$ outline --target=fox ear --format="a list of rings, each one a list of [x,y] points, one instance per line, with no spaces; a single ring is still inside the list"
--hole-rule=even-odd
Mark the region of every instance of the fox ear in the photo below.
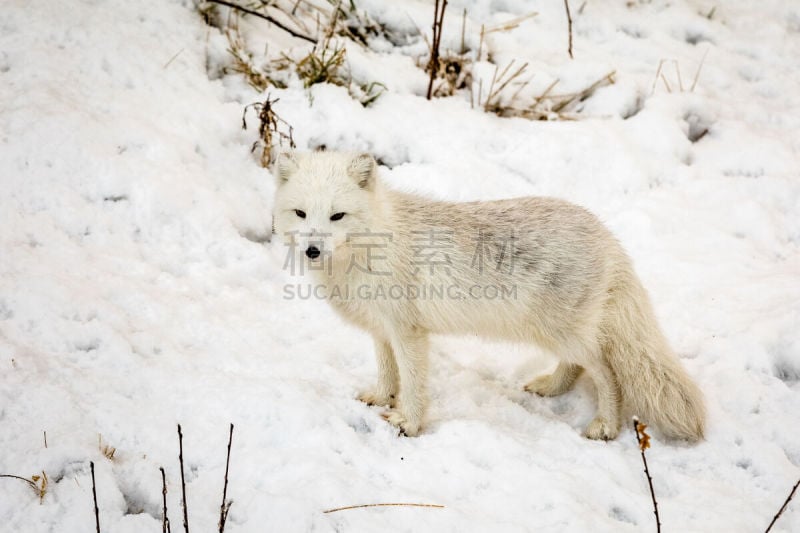
[[[285,151],[280,153],[277,159],[276,166],[278,179],[280,184],[287,182],[290,176],[298,170],[298,163],[295,154],[292,152]]]
[[[348,167],[348,173],[358,184],[361,189],[370,189],[375,181],[375,173],[376,163],[373,157],[365,152],[354,157],[351,161]]]

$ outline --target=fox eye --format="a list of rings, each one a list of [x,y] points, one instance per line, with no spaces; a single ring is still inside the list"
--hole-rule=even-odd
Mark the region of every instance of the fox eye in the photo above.
[[[332,215],[330,218],[331,221],[336,221],[340,220],[344,217],[346,213],[342,212],[340,212]]]
[[[303,219],[306,218],[306,213],[303,211],[298,209],[294,209],[295,212],[298,217]]]

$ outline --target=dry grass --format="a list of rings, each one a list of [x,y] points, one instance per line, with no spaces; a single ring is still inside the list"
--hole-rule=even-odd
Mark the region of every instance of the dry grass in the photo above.
[[[109,460],[113,460],[116,452],[116,448],[103,441],[102,435],[98,434],[98,448],[101,453]]]
[[[14,479],[22,481],[26,483],[36,492],[39,497],[40,503],[41,504],[47,492],[49,480],[45,472],[41,471],[41,476],[37,475],[33,475],[29,478],[24,477],[11,474],[0,474],[0,478]]]
[[[519,93],[527,86],[530,80],[522,81],[520,78],[525,71],[526,63],[512,71],[513,60],[498,75],[496,68],[486,100],[481,103],[481,90],[477,101],[482,105],[485,111],[490,112],[502,117],[518,117],[533,120],[576,120],[582,117],[573,110],[577,105],[591,96],[597,89],[614,83],[616,71],[610,72],[581,90],[576,92],[558,94],[553,92],[559,82],[558,78],[550,84],[538,95],[530,99],[523,100],[518,97]]]
[[[294,63],[297,74],[303,82],[304,87],[308,88],[317,83],[330,83],[342,86],[349,86],[351,79],[342,72],[345,61],[346,49],[343,44],[326,38],[321,46],[315,46],[310,53]],[[287,62],[292,62],[288,56],[284,56]]]
[[[279,99],[271,99],[268,94],[264,102],[258,102],[247,105],[244,109],[242,117],[242,128],[247,130],[246,116],[248,109],[252,108],[256,111],[259,122],[259,139],[252,145],[251,152],[255,152],[260,146],[261,150],[260,162],[263,167],[268,168],[273,161],[273,156],[276,141],[280,147],[287,145],[292,149],[296,148],[293,136],[293,128],[275,112],[274,105]]]
[[[660,80],[668,93],[677,92],[686,92],[687,90],[684,86],[681,74],[680,64],[677,59],[660,59],[653,81],[650,94],[654,94]],[[707,48],[700,60],[692,82],[688,89],[688,92],[694,92],[698,82],[705,60],[710,48]],[[670,65],[674,68],[664,68]]]
[[[387,32],[385,28],[375,23],[362,11],[358,10],[353,2],[343,2],[339,0],[304,0],[261,2],[226,11],[227,17],[222,15],[216,4],[230,7],[236,3],[214,0],[214,3],[200,4],[199,9],[208,23],[220,29],[227,38],[231,63],[222,70],[227,73],[234,72],[242,75],[250,86],[260,93],[271,87],[284,88],[288,85],[290,72],[294,72],[306,88],[319,83],[329,83],[346,87],[352,96],[366,106],[374,102],[385,90],[385,85],[375,80],[354,80],[347,65],[347,45],[352,42],[363,47],[370,36]],[[311,41],[315,43],[307,53],[299,53],[294,49],[282,51],[278,57],[270,59],[267,50],[260,56],[254,55],[249,49],[239,26],[241,14],[257,14],[261,19],[268,10],[274,14],[279,13],[301,32],[316,35]]]
[[[285,84],[278,83],[270,76],[254,65],[252,55],[245,50],[245,45],[237,29],[227,29],[225,34],[229,44],[228,51],[232,58],[232,64],[228,71],[239,73],[243,75],[250,86],[260,92],[271,86],[280,87],[285,87]]]

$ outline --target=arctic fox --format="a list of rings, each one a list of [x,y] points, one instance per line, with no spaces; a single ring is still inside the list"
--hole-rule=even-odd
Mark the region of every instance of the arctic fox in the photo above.
[[[622,412],[633,414],[656,425],[668,437],[696,441],[703,437],[705,412],[701,392],[685,372],[660,331],[648,297],[620,244],[594,215],[580,207],[554,198],[533,197],[483,202],[455,203],[429,200],[387,188],[378,178],[376,164],[371,155],[318,152],[281,154],[277,164],[278,185],[275,199],[274,228],[295,251],[289,255],[312,273],[333,307],[347,320],[372,334],[379,372],[377,386],[358,396],[365,403],[389,406],[383,417],[409,437],[419,434],[427,406],[426,384],[430,333],[478,334],[489,338],[536,343],[556,355],[561,360],[553,373],[535,378],[524,389],[547,397],[566,393],[584,370],[597,387],[597,414],[584,431],[590,439],[614,439],[620,431]]]

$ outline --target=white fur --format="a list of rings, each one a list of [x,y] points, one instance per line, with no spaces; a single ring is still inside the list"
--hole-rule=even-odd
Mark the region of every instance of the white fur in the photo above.
[[[367,155],[320,152],[280,156],[274,220],[276,232],[296,247],[299,259],[310,244],[320,247],[329,267],[314,270],[316,281],[330,289],[366,287],[365,294],[389,294],[390,286],[454,286],[467,295],[469,286],[515,288],[514,298],[430,297],[344,298],[329,294],[329,302],[347,320],[369,332],[374,337],[379,373],[377,387],[358,396],[367,403],[391,406],[383,417],[410,436],[419,433],[427,404],[426,389],[429,333],[473,333],[492,338],[536,343],[561,358],[554,374],[535,378],[525,389],[548,397],[568,391],[582,370],[594,381],[598,396],[598,412],[584,433],[591,439],[614,439],[619,433],[623,408],[658,427],[666,436],[698,441],[703,435],[705,414],[701,394],[670,349],[657,324],[648,297],[620,244],[591,212],[554,198],[531,197],[489,202],[454,203],[434,201],[388,189],[377,178],[375,161]],[[420,265],[420,243],[431,230],[448,241],[437,258],[449,264]],[[493,260],[478,268],[475,253],[479,235],[493,238],[489,256]],[[353,268],[352,264],[370,264],[374,271]],[[347,213],[340,221],[330,221],[331,214]],[[499,243],[511,237],[515,240],[507,248]],[[304,211],[307,218],[299,218],[294,210]],[[352,235],[362,233],[358,246]]]

